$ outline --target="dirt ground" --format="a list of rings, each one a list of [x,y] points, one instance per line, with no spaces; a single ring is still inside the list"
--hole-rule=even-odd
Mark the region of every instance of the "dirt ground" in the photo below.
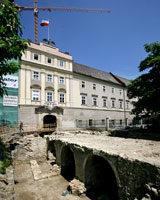
[[[15,193],[15,200],[65,200],[76,200],[81,199],[86,200],[89,198],[82,197],[84,198],[68,194],[66,196],[62,196],[62,192],[67,190],[68,182],[60,175],[50,176],[52,177],[36,180],[34,180],[33,175],[30,164],[25,163],[19,164],[19,163],[15,166],[14,175],[15,181],[16,183],[14,187]],[[49,170],[49,163],[45,162],[40,164],[40,168],[41,168],[43,172],[45,172]]]
[[[14,190],[15,194],[14,196],[14,200],[64,200],[62,199],[69,200],[79,200],[77,199],[87,200],[87,197],[82,197],[76,196],[72,194],[69,194],[69,192],[64,196],[61,194],[65,191],[67,191],[67,187],[69,184],[58,172],[53,169],[52,160],[47,161],[46,152],[46,139],[39,137],[34,137],[33,135],[29,135],[20,138],[16,143],[18,144],[12,154],[13,158],[13,162]]]

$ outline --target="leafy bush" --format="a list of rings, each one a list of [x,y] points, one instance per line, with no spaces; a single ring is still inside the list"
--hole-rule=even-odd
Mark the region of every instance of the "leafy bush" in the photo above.
[[[1,174],[5,174],[5,171],[6,169],[11,163],[10,149],[4,144],[1,138],[0,139],[0,172]]]

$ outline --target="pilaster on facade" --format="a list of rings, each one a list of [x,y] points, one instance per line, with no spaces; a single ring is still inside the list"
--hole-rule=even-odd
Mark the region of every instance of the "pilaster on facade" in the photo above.
[[[44,105],[46,100],[45,87],[45,82],[46,78],[45,75],[46,77],[45,72],[44,70],[41,70],[41,105]]]
[[[26,91],[25,93],[26,85],[26,81],[25,70],[23,67],[19,72],[19,86],[20,84],[19,91],[19,104],[22,105],[20,104],[25,104],[26,102]]]
[[[70,81],[69,77],[66,77],[66,105],[67,107],[70,106],[70,94],[71,90],[70,92],[70,86],[69,81]]]
[[[58,74],[56,73],[54,73],[54,100],[55,104],[58,104]]]
[[[30,69],[26,69],[25,72],[26,80],[25,78],[26,85],[25,83],[26,88],[25,86],[26,99],[25,103],[27,104],[31,104],[31,70]]]

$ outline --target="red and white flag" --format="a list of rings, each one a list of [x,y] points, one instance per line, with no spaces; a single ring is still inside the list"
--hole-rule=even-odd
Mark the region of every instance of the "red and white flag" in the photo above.
[[[45,20],[41,20],[43,21],[39,24],[42,26],[49,26],[49,21]]]

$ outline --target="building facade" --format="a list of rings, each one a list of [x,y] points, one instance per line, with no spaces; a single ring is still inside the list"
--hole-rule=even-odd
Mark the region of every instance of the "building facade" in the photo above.
[[[37,44],[31,43],[31,44],[22,56],[21,67],[19,74],[20,87],[19,88],[19,120],[26,124],[36,124],[43,125],[52,123],[61,129],[68,129],[83,128],[101,125],[107,128],[119,121],[119,124],[128,123],[133,117],[130,113],[132,106],[126,95],[126,86],[129,82],[129,80],[89,67],[73,62],[72,56],[67,53],[60,52],[58,48],[42,43]]]

